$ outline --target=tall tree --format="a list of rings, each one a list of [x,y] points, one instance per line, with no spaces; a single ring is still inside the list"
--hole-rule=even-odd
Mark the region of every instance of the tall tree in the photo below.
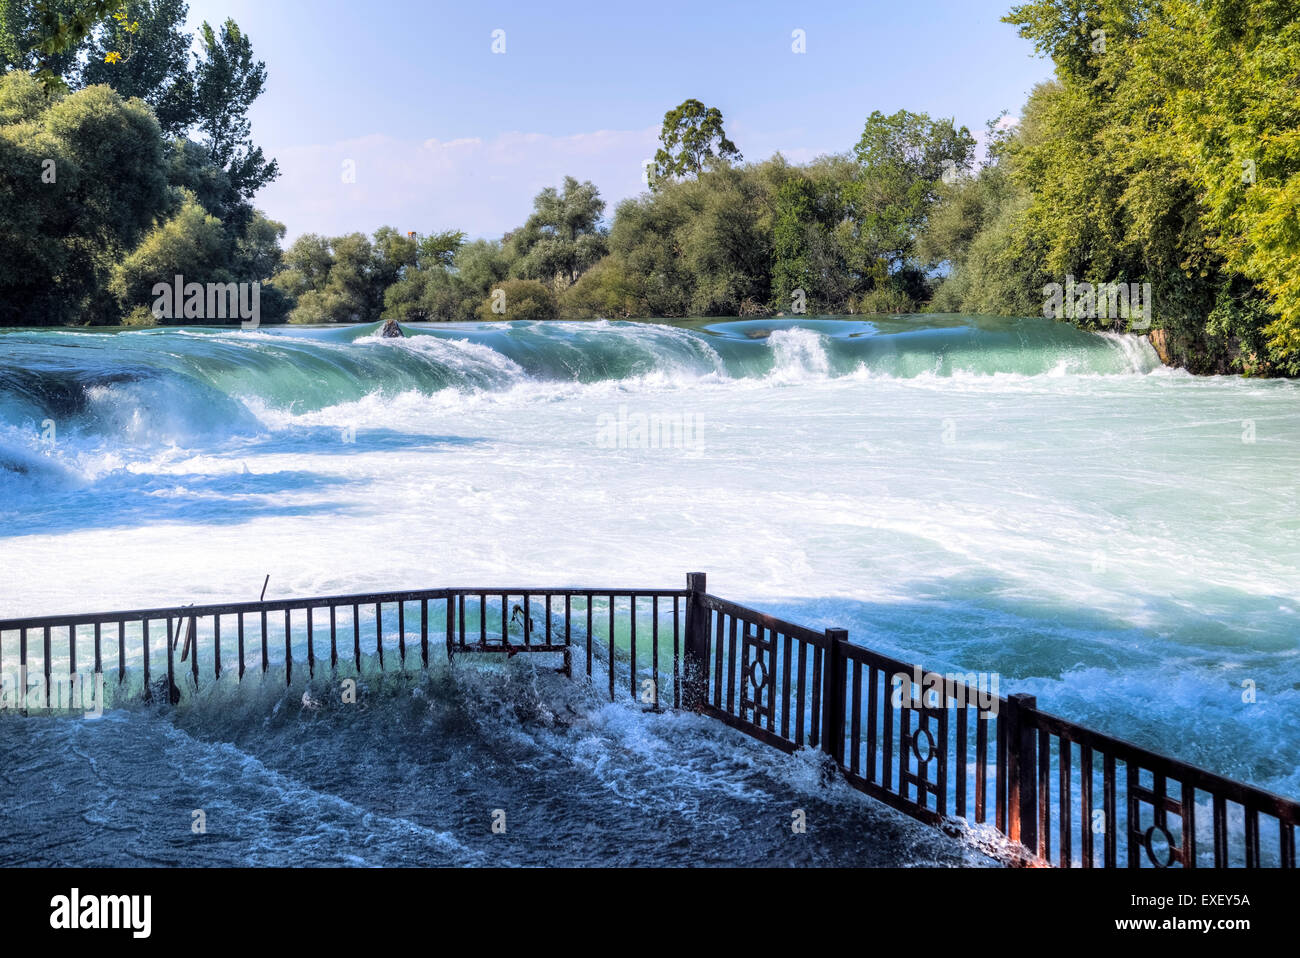
[[[656,153],[654,175],[650,183],[653,192],[661,180],[697,175],[718,161],[739,162],[743,160],[743,156],[732,141],[725,135],[722,112],[714,107],[706,107],[700,100],[688,99],[665,115],[660,138],[662,146]]]
[[[265,88],[266,72],[264,61],[254,60],[250,41],[233,20],[227,19],[218,32],[205,22],[199,30],[204,53],[194,72],[194,123],[205,138],[205,144],[213,161],[227,172],[233,189],[244,198],[251,198],[261,187],[278,177],[278,163],[274,160],[266,161],[262,149],[251,143],[251,123],[247,112]]]
[[[194,80],[191,70],[192,36],[184,29],[189,8],[184,0],[128,0],[121,4],[120,16],[112,16],[87,39],[85,62],[80,71],[79,85],[109,84],[124,97],[138,97],[151,105],[165,136],[172,137],[185,134],[195,123]]]
[[[522,227],[510,235],[507,242],[508,255],[513,259],[512,276],[537,280],[561,289],[570,285],[607,253],[606,231],[599,224],[606,206],[594,184],[566,176],[560,191],[548,186],[534,198],[534,211]]]

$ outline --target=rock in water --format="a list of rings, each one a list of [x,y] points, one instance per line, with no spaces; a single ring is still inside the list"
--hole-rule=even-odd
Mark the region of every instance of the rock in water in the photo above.
[[[381,338],[406,338],[406,334],[395,319],[388,319],[382,328],[381,333]]]

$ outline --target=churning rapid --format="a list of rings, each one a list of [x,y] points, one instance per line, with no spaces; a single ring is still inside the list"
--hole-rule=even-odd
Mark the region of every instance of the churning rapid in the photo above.
[[[381,340],[374,329],[15,331],[0,334],[0,617],[256,599],[268,572],[273,597],[454,585],[680,586],[687,571],[706,570],[712,591],[813,627],[844,626],[854,640],[932,669],[999,673],[1002,691],[1028,691],[1058,714],[1288,795],[1300,795],[1300,660],[1296,640],[1300,570],[1297,384],[1193,376],[1163,368],[1143,338],[1092,334],[1050,321],[914,317],[867,321],[800,319],[664,323],[528,323],[416,326],[407,340]],[[188,842],[156,837],[157,819],[209,807],[228,824],[204,861],[265,863],[562,861],[954,861],[970,856],[850,795],[830,818],[847,823],[805,847],[789,842],[789,808],[837,802],[803,766],[713,723],[576,699],[517,665],[498,671],[437,673],[409,688],[377,690],[365,721],[346,720],[276,692],[167,714],[116,709],[99,721],[0,720],[0,745],[8,765],[0,861],[187,862]],[[525,810],[514,845],[492,845],[483,816],[504,802]],[[26,775],[65,783],[55,796],[23,787]],[[654,835],[675,835],[686,845],[663,851]],[[89,821],[101,838],[77,847]]]

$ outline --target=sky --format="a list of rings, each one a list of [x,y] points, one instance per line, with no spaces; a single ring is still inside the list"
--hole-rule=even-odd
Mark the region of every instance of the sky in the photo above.
[[[794,163],[853,148],[871,112],[903,109],[954,118],[977,134],[1004,109],[1016,116],[1032,87],[1052,71],[1001,17],[1011,0],[917,0],[913,2],[677,2],[446,3],[410,0],[190,0],[190,25],[235,18],[267,65],[267,89],[251,111],[254,141],[280,163],[281,177],[258,195],[256,205],[288,227],[288,240],[307,232],[335,235],[387,226],[424,233],[461,228],[471,237],[498,237],[527,219],[535,193],[569,175],[596,183],[612,214],[616,202],[643,191],[643,163],[654,155],[664,113],[690,97],[722,110],[727,133],[748,160],[763,160],[778,151]],[[796,53],[796,31],[802,31],[804,53]]]

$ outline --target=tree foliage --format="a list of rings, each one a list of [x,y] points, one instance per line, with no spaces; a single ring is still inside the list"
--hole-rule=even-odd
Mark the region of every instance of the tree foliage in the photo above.
[[[663,180],[697,175],[719,162],[740,162],[744,157],[724,132],[722,113],[715,107],[706,107],[700,100],[688,99],[665,115],[660,138],[661,146],[655,157],[654,174],[651,180],[652,190]]]

